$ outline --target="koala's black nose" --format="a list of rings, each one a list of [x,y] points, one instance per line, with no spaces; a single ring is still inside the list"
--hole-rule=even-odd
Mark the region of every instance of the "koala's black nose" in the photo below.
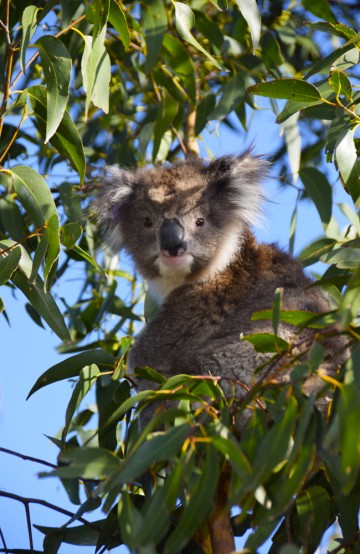
[[[175,220],[165,220],[160,229],[160,246],[161,250],[164,254],[172,256],[176,256],[181,253],[183,253],[185,249],[184,236],[184,230],[180,223]]]

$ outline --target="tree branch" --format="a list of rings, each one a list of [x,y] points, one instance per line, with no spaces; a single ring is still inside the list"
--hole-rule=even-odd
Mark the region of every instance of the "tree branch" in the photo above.
[[[56,465],[41,459],[35,458],[31,456],[26,455],[7,449],[3,447],[0,447],[0,452],[3,452],[20,458],[24,460],[42,464],[43,465],[45,465],[54,469],[57,469],[58,466]]]
[[[0,497],[8,498],[22,503],[25,507],[30,504],[37,504],[53,510],[58,512],[82,523],[95,531],[100,532],[101,528],[97,525],[86,520],[69,511],[48,502],[47,501],[34,498],[27,498],[11,493],[0,491]]]

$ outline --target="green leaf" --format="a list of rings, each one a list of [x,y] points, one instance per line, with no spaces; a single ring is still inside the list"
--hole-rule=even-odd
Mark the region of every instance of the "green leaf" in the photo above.
[[[256,0],[236,0],[238,7],[249,27],[253,46],[253,51],[254,53],[259,44],[261,31],[261,17],[258,8]]]
[[[196,104],[196,87],[194,63],[187,49],[177,38],[170,34],[164,34],[163,43],[164,57],[173,72],[180,78],[182,83],[188,94],[192,104]]]
[[[25,61],[26,50],[33,35],[36,29],[37,25],[37,14],[39,10],[35,5],[28,5],[24,10],[22,16],[22,38],[20,46],[20,62],[21,68],[24,74],[26,73],[26,65]]]
[[[78,130],[69,113],[65,111],[62,119],[55,133],[50,140],[51,143],[65,159],[68,159],[78,172],[80,176],[80,182],[83,183],[85,175],[85,157],[83,145]],[[27,88],[27,93],[31,107],[36,117],[40,133],[44,138],[46,133],[46,119],[47,105],[46,88],[40,85]]]
[[[145,64],[145,71],[150,72],[157,60],[160,52],[164,35],[168,25],[167,22],[167,14],[162,0],[148,0],[141,4],[141,14],[145,31],[145,37],[147,52]]]
[[[228,116],[238,105],[245,96],[245,83],[243,74],[239,73],[232,76],[224,86],[219,90],[220,97],[214,109],[207,118],[211,120],[221,120]]]
[[[245,340],[253,344],[256,351],[265,353],[270,352],[277,352],[286,351],[289,347],[289,343],[280,337],[270,333],[256,333],[242,336],[241,335],[241,340]]]
[[[92,364],[87,366],[80,370],[79,379],[73,390],[72,395],[66,410],[65,420],[65,424],[62,436],[64,441],[65,439],[73,417],[76,411],[83,399],[97,380],[101,373],[99,369],[96,364]]]
[[[191,28],[195,26],[195,18],[194,14],[189,6],[181,2],[173,2],[175,9],[175,21],[176,27],[181,37],[190,44],[205,55],[212,64],[219,69],[223,69],[214,57],[210,55],[208,51],[204,49],[198,41],[194,37],[191,32]]]
[[[328,33],[333,34],[341,38],[351,39],[357,35],[356,31],[346,25],[342,23],[328,23],[321,21],[319,22],[305,22],[306,26],[315,29]],[[310,0],[305,0],[308,1]]]
[[[63,118],[69,98],[69,88],[72,63],[70,54],[62,41],[50,35],[44,35],[36,43],[39,49],[42,64],[47,85],[47,106],[46,133],[45,144],[53,136]]]
[[[306,489],[296,500],[296,507],[300,523],[302,535],[302,542],[307,552],[314,552],[318,546],[325,531],[330,523],[330,498],[328,493],[325,488],[315,485]]]
[[[219,468],[218,457],[213,447],[209,444],[206,448],[205,460],[203,462],[200,469],[200,475],[192,488],[191,497],[187,505],[183,507],[183,512],[179,521],[175,529],[166,543],[164,550],[165,554],[176,554],[183,548],[204,521],[211,511],[218,484]]]
[[[253,465],[253,478],[255,481],[244,483],[245,490],[250,490],[256,483],[261,484],[267,477],[285,457],[289,447],[292,432],[296,417],[297,407],[297,403],[294,397],[290,397],[288,406],[282,417],[269,431],[259,445]]]
[[[93,349],[77,354],[58,363],[51,367],[40,376],[28,394],[27,399],[38,390],[50,384],[63,380],[79,376],[80,372],[84,367],[95,363],[100,369],[101,371],[110,372],[114,369],[115,358],[109,353],[103,350]]]
[[[76,243],[82,234],[82,228],[78,223],[74,222],[69,222],[61,227],[61,242],[67,249],[71,249]]]
[[[118,33],[121,40],[126,50],[129,48],[131,39],[126,17],[124,12],[116,0],[110,0],[109,23],[115,28]]]
[[[325,230],[330,221],[332,213],[332,189],[324,173],[313,167],[303,167],[300,171],[299,175],[305,187],[308,196],[311,198],[315,205],[320,216],[324,228]]]
[[[72,478],[80,476],[85,479],[101,478],[109,476],[112,472],[118,468],[121,463],[118,457],[107,450],[89,447],[80,447],[82,448],[66,449],[61,453],[60,458],[61,462],[67,465],[64,467],[60,467],[55,471],[50,473],[50,475],[57,475],[64,478]]]
[[[17,268],[21,257],[21,249],[19,246],[15,246],[14,248],[7,252],[3,252],[0,247],[0,285],[5,284],[11,277],[14,272]]]
[[[135,370],[135,376],[140,377],[141,377],[150,381],[160,384],[166,383],[166,379],[163,375],[148,367],[137,367]]]
[[[21,256],[17,270],[13,272],[11,279],[14,284],[21,290],[37,312],[46,322],[62,341],[66,342],[70,340],[70,337],[62,315],[54,299],[50,293],[44,291],[44,283],[41,278],[37,275],[33,283],[29,285],[29,279],[32,269],[32,261],[25,249],[21,245]],[[7,240],[0,242],[0,249],[5,250],[18,244],[13,241]]]
[[[334,91],[337,97],[341,96],[341,95],[345,96],[348,100],[352,101],[352,87],[350,82],[348,78],[344,72],[337,70],[333,70],[329,77],[329,83],[331,87]]]
[[[35,274],[40,264],[46,256],[44,272],[45,284],[47,292],[51,285],[51,281],[50,276],[57,263],[60,252],[60,224],[54,200],[47,184],[43,178],[34,170],[30,166],[14,166],[11,171],[14,181],[14,188],[17,195],[22,204],[30,216],[37,229],[44,237],[39,243],[37,252],[38,252],[37,258],[34,262],[35,267],[29,277],[31,284],[35,279]]]
[[[181,484],[181,479],[184,467],[184,460],[179,460],[174,468],[172,466],[171,473],[164,479],[163,485],[159,479],[157,487],[150,500],[144,506],[142,511],[143,519],[142,524],[137,534],[137,544],[145,546],[150,543],[158,544],[161,539],[166,535],[170,526],[172,513],[177,499],[179,496],[179,488]]]
[[[117,487],[121,484],[133,481],[149,469],[152,464],[156,462],[169,460],[178,453],[190,432],[191,428],[189,424],[185,424],[172,428],[166,432],[160,432],[149,436],[147,440],[129,453],[116,472],[114,472],[105,485],[106,490],[110,491]]]
[[[303,5],[305,9],[309,11],[313,14],[331,23],[336,24],[336,19],[332,11],[328,0],[303,0]]]
[[[321,328],[322,324],[317,322],[316,320],[319,315],[318,313],[299,310],[279,310],[279,321],[280,321],[296,326],[305,326],[311,328]],[[250,319],[254,321],[263,320],[271,320],[273,317],[273,310],[262,310],[253,313]]]
[[[164,93],[162,103],[159,107],[159,115],[155,124],[154,131],[154,141],[152,157],[154,162],[156,160],[159,150],[162,138],[171,125],[179,110],[179,105],[177,101],[170,95]]]
[[[340,449],[342,490],[343,494],[349,494],[355,486],[359,474],[360,464],[360,414],[359,410],[360,400],[360,387],[355,383],[351,383],[342,386],[340,390],[339,406],[338,409],[340,429],[340,439],[341,445]]]
[[[311,244],[303,249],[299,256],[300,259],[305,267],[313,264],[320,260],[323,255],[332,250],[337,243],[336,239],[324,238],[315,241]]]
[[[306,74],[304,78],[307,79],[313,75],[328,72],[333,65],[337,60],[343,60],[346,56],[350,50],[355,50],[352,44],[345,44],[345,45],[337,49],[313,64]],[[351,60],[353,59],[351,55],[350,56]],[[352,60],[351,62],[353,66]],[[344,67],[341,68],[344,69]]]
[[[111,76],[111,65],[110,58],[106,50],[104,43],[106,32],[106,27],[105,25],[94,41],[92,37],[88,36],[85,37],[85,45],[81,63],[81,68],[83,80],[83,85],[86,92],[85,113],[85,117],[87,118],[90,105],[91,102],[106,113],[109,111],[109,84]]]
[[[196,115],[195,134],[197,137],[206,125],[211,118],[211,115],[215,107],[216,97],[214,93],[210,92],[210,93],[203,97],[199,103],[197,107]]]
[[[99,265],[93,257],[77,244],[72,245],[72,250],[78,254],[82,258],[91,265],[97,270],[101,273],[104,273],[104,268]]]
[[[59,532],[60,544],[63,543],[81,546],[96,546],[99,535],[98,531],[88,525],[83,525],[66,528],[58,528],[39,525],[34,524],[34,526],[37,530],[46,535],[51,536],[54,532]],[[93,526],[99,526],[104,520],[99,521],[94,521]]]
[[[335,148],[335,158],[344,187],[347,189],[355,203],[359,203],[360,193],[360,164],[354,141],[354,135],[356,128],[354,127],[341,136],[340,136],[337,144]]]
[[[315,86],[300,79],[279,79],[277,80],[261,83],[248,87],[247,91],[252,94],[274,98],[284,99],[308,103],[309,104],[319,101],[321,99],[321,95],[319,91]]]

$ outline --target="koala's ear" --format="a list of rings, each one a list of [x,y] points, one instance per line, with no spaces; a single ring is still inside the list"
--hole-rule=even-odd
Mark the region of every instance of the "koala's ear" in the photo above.
[[[104,241],[114,254],[118,252],[123,244],[120,222],[122,209],[129,201],[134,189],[134,172],[114,167],[107,167],[103,177],[98,179],[95,185],[96,191],[96,196],[90,208],[91,213],[97,222]]]
[[[221,195],[228,205],[229,209],[235,211],[240,220],[249,225],[257,225],[262,213],[261,209],[264,199],[264,197],[261,186],[261,181],[269,175],[269,170],[270,164],[261,157],[253,156],[249,150],[240,156],[224,156],[213,161],[209,164],[208,168],[210,180],[210,186],[214,186],[217,194]]]

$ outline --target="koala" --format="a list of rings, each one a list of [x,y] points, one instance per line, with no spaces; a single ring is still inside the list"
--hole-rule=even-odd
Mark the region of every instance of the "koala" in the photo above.
[[[129,170],[110,168],[94,205],[105,241],[115,252],[124,247],[132,257],[137,268],[147,282],[150,296],[158,305],[158,313],[138,335],[128,358],[129,373],[137,367],[149,366],[168,377],[179,373],[220,376],[223,389],[228,396],[238,394],[239,398],[261,378],[262,372],[254,374],[255,368],[269,359],[271,355],[256,352],[251,344],[239,337],[258,332],[273,333],[271,320],[254,321],[250,318],[255,311],[271,308],[276,289],[283,288],[282,308],[286,310],[303,310],[319,313],[331,309],[328,301],[318,287],[307,288],[310,282],[299,262],[273,244],[258,244],[251,229],[259,219],[263,197],[260,183],[269,170],[269,163],[248,151],[238,156],[226,156],[210,161],[191,159],[148,169]],[[294,326],[282,323],[278,334],[291,343],[300,339]],[[318,390],[324,383],[315,375],[311,375],[304,386],[306,391]],[[333,353],[331,363],[324,364],[325,371],[335,374],[341,359]],[[310,345],[313,332],[304,330],[301,338],[308,336]],[[280,380],[285,381],[290,376],[281,374]]]

